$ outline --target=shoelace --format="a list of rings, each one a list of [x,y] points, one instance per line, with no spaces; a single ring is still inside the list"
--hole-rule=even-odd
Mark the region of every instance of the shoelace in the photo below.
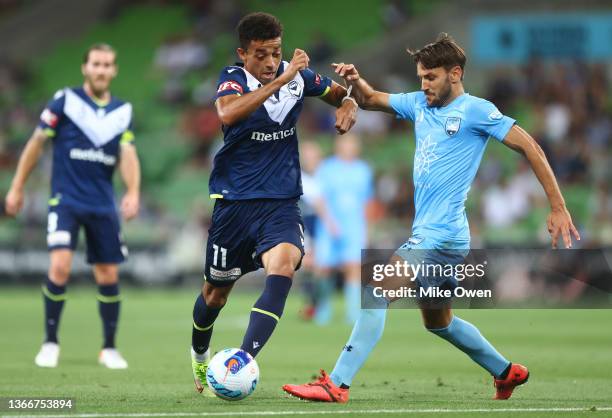
[[[309,386],[316,386],[323,385],[327,386],[328,375],[327,374],[324,370],[320,370],[320,372],[321,376],[314,382],[312,383],[308,383]]]

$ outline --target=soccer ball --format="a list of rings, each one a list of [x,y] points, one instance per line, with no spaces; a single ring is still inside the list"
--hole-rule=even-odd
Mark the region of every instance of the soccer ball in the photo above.
[[[206,376],[207,383],[209,387],[215,395],[224,400],[234,401],[243,399],[253,393],[259,378],[259,368],[255,360],[249,353],[237,348],[229,348],[219,352],[211,359],[207,369]]]

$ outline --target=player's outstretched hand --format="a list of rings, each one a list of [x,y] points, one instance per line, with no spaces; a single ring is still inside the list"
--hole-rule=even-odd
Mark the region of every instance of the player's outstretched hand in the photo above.
[[[332,66],[337,74],[342,77],[348,82],[357,82],[360,78],[359,74],[356,68],[353,64],[337,63],[331,63]]]
[[[7,194],[5,204],[5,210],[7,215],[12,216],[16,216],[22,208],[24,200],[24,196],[23,191],[11,188]]]
[[[138,194],[128,193],[123,198],[121,204],[121,211],[122,217],[126,220],[132,219],[136,217],[139,211],[139,198]]]
[[[309,65],[309,58],[307,54],[304,50],[299,49],[295,49],[293,56],[289,64],[283,73],[279,78],[282,78],[285,83],[287,83],[293,79],[299,70],[300,71],[306,69]]]
[[[573,235],[576,240],[580,240],[580,236],[572,221],[571,216],[567,208],[563,207],[562,209],[553,209],[547,219],[547,226],[552,238],[552,248],[556,250],[559,236],[561,234],[566,248],[572,248],[572,240],[571,236]]]

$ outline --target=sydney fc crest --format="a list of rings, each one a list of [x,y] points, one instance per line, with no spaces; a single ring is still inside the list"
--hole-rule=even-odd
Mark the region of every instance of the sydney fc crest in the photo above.
[[[448,117],[446,121],[445,128],[446,133],[450,136],[451,136],[457,133],[460,128],[461,119],[458,117]]]

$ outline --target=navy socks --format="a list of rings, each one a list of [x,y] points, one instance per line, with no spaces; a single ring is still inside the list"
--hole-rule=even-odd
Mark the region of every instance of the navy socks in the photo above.
[[[208,350],[213,330],[214,323],[220,312],[223,307],[215,308],[207,306],[206,302],[201,292],[196,299],[194,306],[193,314],[192,347],[197,354],[203,354]]]
[[[115,339],[120,309],[120,301],[119,288],[118,284],[113,284],[109,285],[98,285],[99,293],[97,297],[100,316],[102,320],[104,340],[103,348],[115,348]]]
[[[269,275],[266,280],[264,291],[254,305],[251,312],[249,324],[244,337],[241,349],[255,357],[268,340],[282,315],[287,297],[292,284],[292,279],[284,276],[276,275]]]
[[[48,277],[44,285],[43,283],[42,289],[45,311],[45,327],[46,335],[45,342],[49,342],[58,343],[57,332],[61,315],[66,297],[66,286],[61,286],[55,285]]]

